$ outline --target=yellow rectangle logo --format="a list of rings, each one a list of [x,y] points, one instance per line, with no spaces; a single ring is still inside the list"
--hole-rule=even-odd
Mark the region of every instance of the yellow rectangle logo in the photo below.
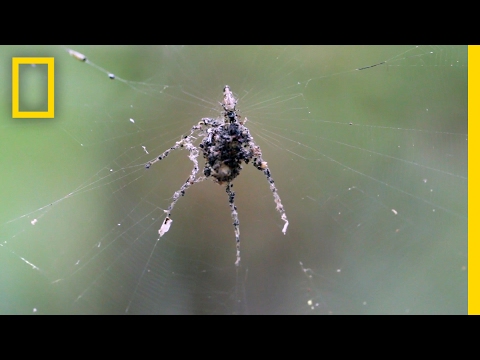
[[[478,217],[478,201],[480,197],[478,187],[480,172],[478,168],[479,143],[477,141],[479,130],[480,108],[478,100],[480,93],[480,46],[476,45],[468,47],[468,133],[469,137],[468,146],[468,314],[480,315],[480,250]]]
[[[12,118],[54,118],[54,57],[12,57]],[[19,106],[20,103],[19,98],[19,69],[20,65],[32,65],[34,64],[46,64],[48,71],[48,81],[47,92],[48,96],[47,101],[48,106],[47,111],[20,111]]]

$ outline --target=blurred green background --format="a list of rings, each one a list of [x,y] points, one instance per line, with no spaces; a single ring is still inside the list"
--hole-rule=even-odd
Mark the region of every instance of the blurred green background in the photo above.
[[[143,46],[68,46],[87,55],[92,67],[75,59],[62,47],[1,46],[0,178],[0,313],[19,314],[74,313],[211,314],[382,314],[467,313],[467,46],[304,46],[296,47],[262,46],[157,47]],[[158,230],[172,196],[192,171],[186,151],[176,151],[146,172],[143,164],[168,148],[202,118],[220,116],[223,85],[227,83],[239,98],[238,108],[268,162],[291,224],[286,235],[281,234],[282,224],[264,175],[247,165],[233,184],[240,218],[242,266],[236,269],[234,236],[225,189],[209,181],[192,186],[174,208],[172,229],[158,241]],[[11,119],[11,58],[15,56],[55,56],[55,119]],[[27,84],[41,84],[41,73],[21,72]],[[97,65],[117,75],[113,81]]]

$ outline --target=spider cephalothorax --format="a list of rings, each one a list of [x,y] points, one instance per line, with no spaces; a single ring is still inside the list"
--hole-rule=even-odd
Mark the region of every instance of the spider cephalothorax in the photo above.
[[[187,180],[179,190],[174,193],[172,202],[166,211],[167,216],[159,230],[160,237],[168,231],[172,221],[170,215],[173,208],[180,196],[184,196],[185,192],[190,186],[207,178],[212,177],[216,183],[222,185],[226,182],[226,191],[228,195],[236,238],[237,257],[236,264],[240,264],[240,245],[238,213],[234,201],[235,193],[231,190],[232,186],[231,182],[238,176],[242,168],[241,162],[248,164],[251,160],[254,166],[265,174],[269,183],[276,205],[276,209],[282,214],[281,218],[285,223],[282,230],[285,235],[288,225],[288,221],[282,204],[266,161],[262,159],[261,149],[254,143],[249,131],[245,124],[247,120],[241,121],[240,117],[236,112],[236,99],[227,84],[224,88],[224,98],[221,104],[223,108],[223,117],[215,119],[209,118],[204,118],[196,125],[192,127],[189,135],[185,136],[173,146],[145,165],[147,169],[153,164],[169,155],[170,151],[185,147],[189,152],[189,158],[194,164],[191,174]],[[195,139],[194,134],[204,137],[199,145],[206,163],[203,172],[204,176],[197,177],[198,169],[198,161],[199,149],[192,143]]]

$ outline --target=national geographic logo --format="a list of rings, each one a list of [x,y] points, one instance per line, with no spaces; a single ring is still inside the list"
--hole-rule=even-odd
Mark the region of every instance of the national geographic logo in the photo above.
[[[54,118],[54,57],[12,57],[12,118]],[[20,65],[47,65],[47,85],[47,111],[20,111],[20,88],[19,84],[20,76]]]

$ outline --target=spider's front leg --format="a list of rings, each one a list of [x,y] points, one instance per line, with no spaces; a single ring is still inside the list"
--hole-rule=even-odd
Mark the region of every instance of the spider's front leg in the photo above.
[[[202,119],[199,123],[191,128],[190,133],[190,134],[185,136],[180,140],[176,142],[176,144],[165,151],[154,159],[150,161],[149,161],[145,164],[145,168],[148,169],[155,163],[163,159],[169,155],[171,151],[173,151],[182,147],[186,145],[187,144],[191,144],[192,142],[192,136],[196,131],[201,130],[203,125],[205,124],[203,120],[205,119]]]
[[[173,194],[173,200],[169,207],[165,211],[167,215],[160,228],[158,232],[161,238],[169,229],[172,221],[170,217],[173,208],[177,202],[180,196],[184,196],[187,189],[193,184],[204,180],[206,177],[204,176],[196,178],[199,168],[198,167],[198,159],[199,150],[191,143],[189,142],[184,145],[190,153],[189,158],[194,164],[191,174],[185,182],[180,189]]]
[[[196,178],[199,169],[198,166],[198,158],[199,152],[192,142],[194,132],[202,129],[203,121],[192,127],[190,135],[186,136],[169,149],[164,152],[155,159],[149,162],[144,166],[148,169],[153,164],[169,155],[170,152],[179,148],[184,147],[189,151],[189,158],[194,164],[191,174],[179,190],[173,194],[173,201],[166,211],[167,215],[158,231],[161,238],[169,229],[173,220],[171,220],[170,215],[173,208],[177,202],[180,196],[184,196],[186,190],[192,185],[197,182],[203,181],[205,177]]]
[[[235,194],[231,189],[233,185],[229,181],[226,187],[226,191],[229,197],[229,203],[231,211],[231,215],[233,220],[233,224],[235,233],[236,241],[236,260],[235,265],[239,266],[241,257],[240,256],[240,238],[239,221],[238,217],[237,208],[234,203],[234,200]]]

